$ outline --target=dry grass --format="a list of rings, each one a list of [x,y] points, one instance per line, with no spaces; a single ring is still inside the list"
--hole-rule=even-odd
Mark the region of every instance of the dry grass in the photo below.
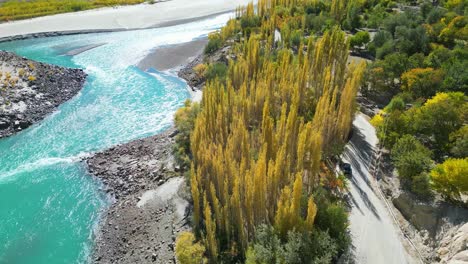
[[[103,7],[121,5],[129,5],[142,3],[146,0],[34,0],[30,1],[18,0],[12,0],[0,4],[0,21],[8,21],[24,19],[55,14],[80,11]]]

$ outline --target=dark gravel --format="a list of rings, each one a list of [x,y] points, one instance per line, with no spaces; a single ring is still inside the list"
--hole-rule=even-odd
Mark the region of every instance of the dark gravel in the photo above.
[[[86,80],[86,74],[83,70],[66,68],[33,61],[16,55],[10,52],[0,51],[0,63],[16,70],[23,69],[27,69],[28,74],[32,74],[36,80],[30,80],[23,77],[22,83],[9,88],[4,83],[0,83],[0,138],[8,136],[25,129],[31,125],[43,119],[60,105],[75,96],[82,88]],[[12,106],[20,104],[26,105],[25,109],[16,109]]]

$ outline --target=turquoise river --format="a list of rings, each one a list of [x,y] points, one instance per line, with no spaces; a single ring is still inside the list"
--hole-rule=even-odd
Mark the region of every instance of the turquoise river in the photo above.
[[[97,151],[105,149],[113,145],[156,134],[171,125],[174,112],[190,96],[186,84],[169,72],[145,72],[134,66],[155,47],[186,42],[204,36],[223,25],[230,15],[221,15],[209,19],[171,27],[108,33],[71,35],[0,43],[0,50],[8,50],[33,60],[64,66],[84,69],[88,75],[87,82],[81,92],[39,123],[13,136],[0,140],[0,263],[17,264],[89,263],[95,234],[102,214],[109,204],[108,198],[101,190],[99,182],[88,174],[82,159]],[[62,55],[69,51],[83,46],[104,44],[75,56]]]

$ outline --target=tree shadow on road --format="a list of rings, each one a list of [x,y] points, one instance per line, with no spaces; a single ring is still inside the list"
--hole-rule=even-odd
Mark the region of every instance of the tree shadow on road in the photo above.
[[[342,157],[349,161],[354,171],[353,176],[357,174],[363,179],[372,191],[374,191],[367,176],[367,174],[372,176],[369,170],[373,169],[372,166],[375,155],[375,149],[370,143],[365,140],[365,135],[361,133],[361,131],[354,126],[353,134],[352,138],[347,145],[343,153]]]
[[[352,186],[353,184],[356,188],[362,199],[364,203],[367,207],[374,215],[376,218],[380,220],[381,219],[375,207],[372,203],[368,197],[368,194],[363,190],[359,186],[354,177],[352,177],[351,180]],[[354,202],[357,205],[357,203],[354,197],[352,198],[351,198]],[[358,208],[362,213],[362,209],[359,208],[359,207],[360,206],[357,206]],[[352,196],[351,192],[350,195]]]

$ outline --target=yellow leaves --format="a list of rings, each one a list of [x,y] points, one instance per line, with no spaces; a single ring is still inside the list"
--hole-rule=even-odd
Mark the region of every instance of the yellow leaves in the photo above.
[[[412,87],[417,80],[419,75],[427,74],[432,72],[435,69],[431,68],[414,68],[407,72],[403,73],[402,77],[401,78],[405,86],[409,89]]]
[[[448,0],[445,2],[445,6],[448,8],[453,8],[458,6],[463,3],[461,2],[464,0]]]
[[[34,70],[36,69],[34,63],[30,62],[28,64],[29,69],[33,71]]]
[[[363,65],[347,67],[348,45],[344,33],[336,26],[317,41],[310,36],[306,49],[308,53],[299,55],[286,48],[272,52],[267,39],[273,35],[275,19],[274,15],[269,19],[259,19],[262,24],[258,31],[252,31],[249,37],[239,43],[231,50],[236,60],[230,61],[226,81],[213,80],[206,85],[199,113],[191,136],[191,148],[193,155],[193,165],[191,185],[194,198],[194,213],[199,212],[195,222],[201,230],[206,226],[206,240],[211,241],[210,232],[214,232],[227,241],[216,250],[228,251],[234,248],[242,255],[253,236],[255,226],[264,223],[277,225],[283,234],[294,228],[312,230],[317,208],[312,198],[308,204],[308,216],[301,214],[301,200],[304,194],[309,197],[320,182],[318,175],[323,152],[331,148],[332,144],[343,141],[349,130],[355,109],[354,99],[364,69]],[[280,4],[280,1],[260,0],[258,6],[259,13],[263,13]],[[254,16],[253,5],[239,12],[246,16]],[[282,0],[281,4],[298,5],[297,1]],[[209,252],[214,250],[212,246],[215,242],[211,242],[206,244]],[[206,201],[201,202],[199,198],[205,196]],[[234,24],[228,26],[234,28]]]
[[[430,107],[431,105],[435,105],[444,101],[448,100],[449,98],[449,94],[447,93],[438,93],[433,97],[431,98],[426,101],[425,106]]]
[[[191,176],[190,180],[192,197],[193,200],[194,210],[193,214],[194,224],[195,229],[198,229],[200,224],[201,219],[200,215],[201,211],[200,203],[201,203],[200,197],[199,178],[200,175],[196,173],[194,167],[193,163],[192,162],[191,171]]]
[[[22,68],[21,67],[18,71],[18,75],[19,77],[23,77],[25,74],[25,70]]]
[[[440,69],[426,68],[414,68],[402,74],[401,78],[402,84],[401,89],[404,91],[411,92],[416,98],[421,97],[428,97],[433,95],[437,89],[441,84],[444,76],[444,72]]]
[[[279,232],[282,237],[285,237],[289,229],[292,228],[292,221],[291,216],[292,218],[291,207],[291,189],[287,185],[282,191],[280,197],[278,201],[274,224],[275,228]]]
[[[384,73],[384,71],[383,67],[374,67],[376,68],[372,68],[371,70],[373,74],[380,74]]]
[[[384,119],[383,114],[385,113],[381,110],[378,114],[374,115],[374,116],[370,121],[371,124],[376,128],[382,127],[384,123]]]
[[[275,217],[275,229],[279,231],[279,232],[282,237],[286,237],[288,231],[293,230],[302,230],[304,227],[309,228],[308,224],[311,224],[309,230],[311,230],[315,216],[313,210],[315,208],[310,208],[311,211],[310,214],[311,219],[308,219],[309,223],[304,226],[305,220],[301,216],[301,210],[300,206],[302,195],[303,188],[302,181],[302,172],[297,172],[294,183],[292,193],[289,186],[287,186],[282,190],[277,206],[277,211]]]
[[[206,243],[208,247],[208,251],[211,258],[211,259],[215,260],[218,256],[218,243],[216,237],[216,224],[213,220],[212,217],[211,208],[207,201],[206,197],[205,195],[204,204],[204,214],[206,233],[207,231],[206,238]]]
[[[307,216],[305,224],[307,230],[312,231],[315,220],[315,219],[317,212],[317,207],[312,196],[311,196],[308,201],[307,214]]]
[[[468,17],[462,16],[458,16],[454,18],[453,18],[447,26],[443,29],[439,35],[439,39],[445,42],[449,43],[453,41],[455,39],[468,40]]]
[[[468,157],[463,159],[448,159],[443,163],[436,166],[430,173],[432,182],[434,189],[440,192],[444,195],[450,199],[460,199],[462,195],[468,194]]]
[[[207,263],[207,261],[204,257],[205,247],[199,242],[195,243],[195,237],[193,233],[186,231],[179,234],[176,241],[175,252],[176,257],[178,261],[178,263],[183,264],[200,264]]]
[[[205,75],[207,68],[208,68],[206,64],[200,63],[201,64],[197,64],[193,69],[197,75],[198,77],[203,78]]]

